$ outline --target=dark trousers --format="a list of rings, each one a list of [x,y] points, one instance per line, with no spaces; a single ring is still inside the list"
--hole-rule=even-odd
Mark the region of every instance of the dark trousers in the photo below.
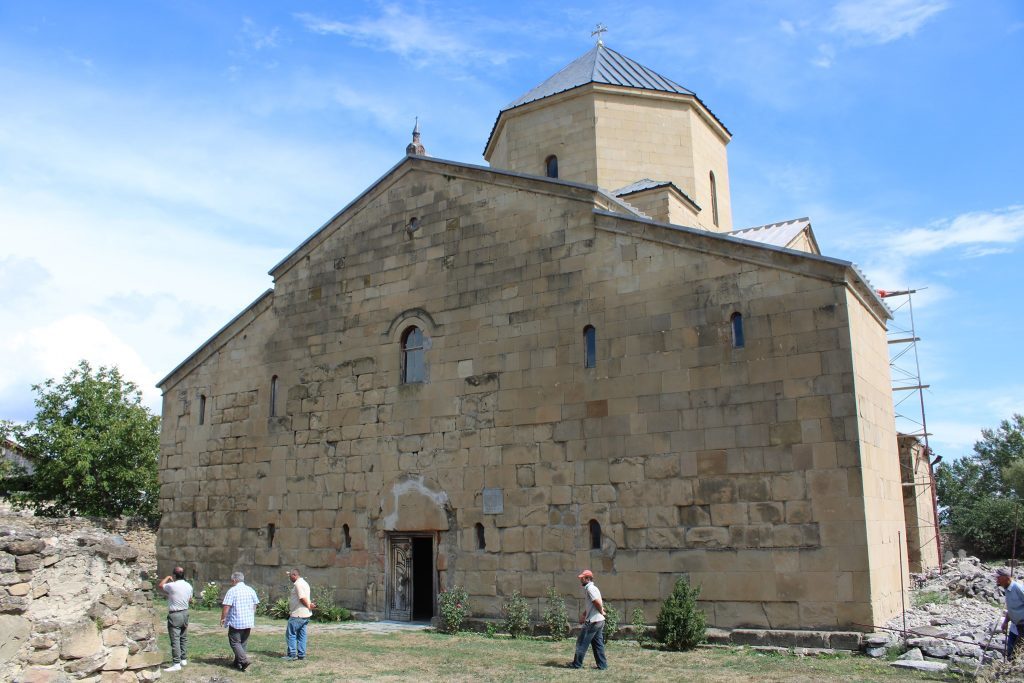
[[[588,648],[592,647],[597,668],[602,670],[608,668],[603,635],[604,621],[584,623],[578,636],[574,659],[571,665],[572,668],[582,668]]]
[[[246,644],[250,634],[251,628],[239,629],[228,627],[228,638],[230,646],[234,654],[234,659],[233,666],[248,666],[249,660],[246,649]]]
[[[178,664],[183,660],[187,660],[187,630],[189,619],[189,614],[188,610],[182,610],[168,613],[167,620],[167,628],[171,646],[172,660],[173,664]]]

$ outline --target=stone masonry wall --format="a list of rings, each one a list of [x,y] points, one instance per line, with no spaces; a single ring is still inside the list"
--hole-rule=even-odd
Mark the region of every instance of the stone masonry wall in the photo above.
[[[39,531],[2,527],[0,535],[0,679],[26,683],[44,683],[75,680],[108,683],[132,683],[159,679],[162,656],[154,635],[151,584],[140,577],[135,550],[115,536],[92,531],[82,531],[53,537]]]
[[[283,568],[298,564],[312,583],[336,586],[344,605],[380,614],[385,607],[388,534],[419,530],[433,537],[438,586],[466,585],[477,615],[496,615],[504,598],[517,589],[538,608],[548,587],[577,596],[579,568],[593,568],[605,597],[625,613],[640,606],[651,621],[681,573],[699,585],[710,623],[721,627],[834,628],[890,616],[890,580],[872,584],[871,572],[899,564],[894,544],[881,547],[871,565],[865,518],[890,521],[889,495],[899,493],[895,438],[890,445],[874,404],[883,399],[888,369],[872,361],[853,365],[861,344],[885,344],[881,326],[850,293],[847,270],[836,263],[595,213],[593,192],[414,158],[276,270],[273,297],[195,357],[164,386],[159,557],[162,569],[180,561],[197,580],[225,579],[236,568],[267,586],[279,582]],[[400,336],[412,323],[424,331],[428,382],[401,383]],[[582,329],[597,328],[597,367],[583,367]],[[747,344],[734,348],[730,317],[742,312]],[[498,490],[504,508],[492,514],[484,508],[484,489]],[[601,525],[600,548],[590,548],[590,520]],[[278,405],[269,405],[270,381],[278,377]],[[415,215],[421,228],[412,234],[404,228]],[[209,411],[199,425],[200,395]],[[851,317],[866,332],[851,335]]]

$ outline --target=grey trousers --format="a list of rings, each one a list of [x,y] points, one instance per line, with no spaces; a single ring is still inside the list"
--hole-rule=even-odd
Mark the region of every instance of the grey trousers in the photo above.
[[[168,613],[167,620],[167,628],[171,646],[172,658],[173,663],[177,664],[187,659],[187,630],[189,619],[189,614],[188,610],[179,611]]]
[[[229,626],[228,631],[228,637],[229,643],[234,654],[233,666],[247,665],[249,661],[246,649],[246,644],[250,634],[251,629],[247,628],[243,629],[237,629]]]

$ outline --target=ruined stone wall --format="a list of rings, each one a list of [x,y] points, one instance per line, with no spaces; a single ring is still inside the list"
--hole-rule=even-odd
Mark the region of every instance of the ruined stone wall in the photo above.
[[[918,438],[901,434],[898,439],[901,474],[903,483],[904,516],[906,521],[906,539],[910,572],[917,573],[925,572],[940,565],[939,550],[938,527],[935,516],[934,488],[935,484],[929,460],[929,455]]]
[[[604,595],[624,613],[640,606],[651,621],[680,573],[702,586],[702,604],[715,626],[842,627],[857,617],[886,619],[863,580],[870,573],[864,524],[867,488],[891,472],[875,463],[861,487],[861,437],[852,349],[863,342],[851,334],[846,270],[832,263],[593,213],[593,196],[585,191],[459,168],[413,161],[409,171],[373,193],[279,269],[272,302],[165,385],[159,554],[162,566],[181,561],[198,580],[225,579],[236,567],[266,586],[277,583],[288,565],[299,565],[313,584],[335,585],[347,607],[383,612],[388,532],[420,530],[434,535],[439,586],[465,585],[477,614],[492,615],[515,589],[538,606],[549,585],[575,596],[579,568],[594,568]],[[427,383],[401,384],[401,333],[413,323],[426,333]],[[597,367],[584,368],[582,331],[587,324],[597,328]],[[743,314],[747,344],[734,348],[730,318]],[[864,428],[876,463],[886,457],[884,441]],[[277,375],[283,398],[272,418],[268,386]],[[499,492],[501,512],[485,511],[484,489]],[[212,410],[200,426],[196,412],[200,391]],[[590,520],[601,525],[600,548],[591,549]],[[875,362],[860,371],[876,387],[879,368]],[[420,229],[405,230],[414,215]]]
[[[0,680],[38,683],[74,680],[126,683],[159,679],[161,657],[153,629],[152,585],[140,575],[136,551],[119,538],[94,531],[81,531],[51,537],[44,531],[0,526]]]

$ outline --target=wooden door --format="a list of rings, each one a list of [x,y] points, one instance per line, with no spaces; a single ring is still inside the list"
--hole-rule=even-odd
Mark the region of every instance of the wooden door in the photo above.
[[[411,621],[413,604],[413,563],[412,540],[410,536],[394,535],[389,537],[388,562],[385,575],[387,586],[387,603],[386,618],[392,620]]]

